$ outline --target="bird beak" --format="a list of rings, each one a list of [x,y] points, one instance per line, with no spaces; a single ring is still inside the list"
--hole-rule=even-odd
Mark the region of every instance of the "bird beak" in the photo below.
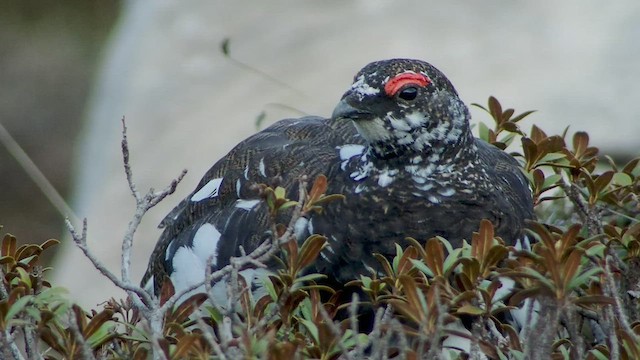
[[[350,105],[347,101],[345,97],[338,103],[333,112],[332,117],[334,119],[343,119],[358,120],[369,119],[373,116],[371,113],[356,108]]]

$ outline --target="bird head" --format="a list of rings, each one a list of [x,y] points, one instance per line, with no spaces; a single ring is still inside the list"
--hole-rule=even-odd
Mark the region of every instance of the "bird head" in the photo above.
[[[331,116],[335,119],[347,119],[352,120],[358,132],[369,144],[373,154],[380,158],[391,158],[406,155],[418,154],[434,156],[448,152],[470,138],[469,113],[453,86],[441,72],[431,65],[423,61],[406,59],[392,59],[370,63],[357,73],[351,86],[343,96]]]

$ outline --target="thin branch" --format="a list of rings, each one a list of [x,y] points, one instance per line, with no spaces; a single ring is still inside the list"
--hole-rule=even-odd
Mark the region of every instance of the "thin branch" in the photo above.
[[[538,300],[540,307],[538,312],[539,316],[533,329],[532,329],[537,336],[533,336],[529,337],[524,345],[524,353],[526,359],[545,359],[550,357],[552,344],[559,319],[559,312],[558,305],[555,300],[549,297],[542,297]]]
[[[371,342],[361,343],[359,338],[358,319],[357,321],[358,313],[359,296],[356,291],[352,295],[351,303],[349,305],[348,311],[351,330],[356,340],[355,347],[352,352],[354,358],[359,359],[364,358],[365,349],[369,346]],[[366,340],[369,340],[368,336]]]
[[[208,345],[212,348],[216,356],[221,360],[226,360],[227,358],[218,343],[215,339],[215,334],[211,330],[204,322],[199,315],[196,319],[197,324],[202,333],[203,336]]]
[[[250,264],[255,267],[266,268],[265,262],[271,258],[280,249],[280,245],[289,241],[293,233],[296,221],[303,215],[302,210],[306,197],[306,187],[308,183],[306,176],[303,176],[300,181],[299,190],[299,199],[292,213],[292,216],[285,233],[274,242],[269,239],[267,239],[249,254],[237,257],[231,257],[228,265],[216,271],[206,275],[204,279],[189,286],[174,294],[160,309],[161,313],[167,309],[173,307],[177,301],[185,295],[199,288],[204,285],[206,290],[207,283],[212,283],[220,280],[231,273],[234,267],[243,268]]]
[[[16,160],[26,173],[47,198],[50,202],[63,217],[70,217],[75,223],[79,222],[78,217],[64,199],[29,156],[15,140],[4,126],[0,122],[0,142],[4,144],[8,151]]]
[[[28,326],[24,326],[20,329],[22,330],[25,343],[25,349],[26,355],[28,359],[35,359],[39,360],[43,358],[39,351],[38,343],[38,339],[35,335],[35,330]]]
[[[92,252],[88,248],[86,239],[87,229],[87,220],[83,219],[83,229],[81,234],[78,234],[76,230],[67,218],[65,221],[67,228],[71,234],[73,240],[76,245],[91,262],[94,267],[102,274],[106,277],[116,286],[124,290],[135,294],[147,304],[151,304],[153,301],[149,293],[140,287],[130,283],[126,283],[121,280],[102,264]]]
[[[127,181],[132,194],[136,201],[136,211],[129,225],[122,242],[121,267],[121,276],[124,283],[131,283],[130,276],[131,251],[133,244],[133,237],[143,218],[147,211],[156,205],[169,195],[174,193],[177,186],[187,173],[186,169],[163,190],[155,193],[154,189],[150,189],[144,197],[141,197],[133,180],[133,173],[129,162],[130,157],[125,118],[123,116],[122,121],[122,138],[121,145],[123,157],[123,163]]]
[[[0,300],[8,299],[9,296],[9,292],[5,285],[5,279],[6,275],[2,266],[0,266]]]
[[[79,319],[77,318],[76,313],[72,308],[68,313],[69,315],[69,328],[73,334],[77,344],[81,351],[82,359],[87,360],[96,360],[91,349],[86,342],[84,337],[79,329],[78,324]]]
[[[605,288],[609,295],[614,301],[613,310],[615,314],[615,318],[620,326],[629,336],[633,338],[636,343],[640,343],[640,339],[631,327],[628,321],[627,316],[623,311],[622,301],[621,301],[619,296],[620,292],[617,287],[614,277],[611,271],[611,265],[609,261],[607,261],[604,267],[605,281]]]
[[[24,359],[21,354],[13,336],[11,334],[9,325],[7,328],[2,331],[2,337],[1,342],[6,345],[1,347],[4,349],[5,356],[12,356],[14,360],[19,360]],[[1,299],[5,300],[9,298],[9,289],[7,289],[4,282],[6,274],[5,276],[4,270],[2,266],[0,266],[0,295],[2,295]]]
[[[575,184],[569,181],[563,177],[563,181],[558,182],[571,201],[576,207],[578,213],[582,221],[587,227],[589,236],[595,236],[604,232],[600,215],[597,212],[595,208],[586,203],[581,193]]]

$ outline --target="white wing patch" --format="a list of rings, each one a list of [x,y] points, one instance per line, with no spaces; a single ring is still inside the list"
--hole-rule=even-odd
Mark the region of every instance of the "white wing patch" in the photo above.
[[[361,155],[364,149],[364,145],[352,144],[349,144],[345,145],[336,147],[339,151],[339,155],[341,160],[348,160],[353,157],[359,155]]]
[[[242,275],[250,289],[255,288],[255,290],[251,292],[253,299],[259,299],[267,293],[264,285],[265,280],[268,276],[273,274],[273,272],[267,269],[261,268],[254,269],[253,267],[239,271],[239,274]],[[229,277],[227,276],[212,285],[211,295],[216,306],[225,309],[231,308],[229,302],[233,300],[228,295],[227,286],[228,288]]]
[[[253,209],[253,208],[261,201],[257,199],[253,200],[246,200],[240,199],[236,201],[235,207],[238,208],[249,211]]]
[[[294,227],[294,232],[295,236],[298,241],[301,241],[304,235],[305,231],[307,231],[309,223],[309,219],[308,219],[304,217],[301,217],[295,222]]]
[[[266,170],[264,161],[264,157],[263,159],[262,157],[259,163],[259,170],[260,174],[264,177],[266,177]]]
[[[206,184],[191,197],[191,201],[200,201],[207,198],[212,198],[218,196],[218,192],[224,178],[216,178],[211,180]]]
[[[397,170],[393,170],[385,169],[379,174],[378,181],[378,185],[382,187],[385,187],[389,185],[394,181],[394,177],[398,172]]]
[[[217,247],[221,234],[212,224],[206,223],[200,227],[194,236],[192,243],[193,251],[198,255],[200,260],[205,264],[210,256],[213,256],[213,265],[216,265]]]
[[[214,261],[211,265],[215,265],[215,259],[217,255],[217,245],[220,238],[220,232],[211,224],[204,224],[198,230],[194,236],[191,246],[181,246],[176,252],[172,260],[173,270],[170,276],[177,293],[199,282],[204,280],[208,257],[213,256]],[[203,291],[204,286],[200,286],[192,293]]]

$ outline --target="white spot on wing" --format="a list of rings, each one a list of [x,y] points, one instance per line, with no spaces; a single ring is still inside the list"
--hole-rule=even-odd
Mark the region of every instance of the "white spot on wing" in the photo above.
[[[378,178],[378,185],[382,187],[385,187],[391,184],[394,180],[394,175],[397,174],[397,170],[391,170],[385,169],[385,170],[381,172]]]
[[[241,185],[240,179],[237,179],[236,184],[236,189],[237,197],[240,197]]]
[[[453,196],[451,195],[455,194],[455,190],[452,188],[447,188],[443,189],[439,189],[438,192],[440,195],[445,196]]]
[[[191,201],[199,201],[207,198],[218,197],[218,192],[224,178],[217,178],[211,180],[206,184],[191,197]]]
[[[183,246],[178,249],[172,259],[173,271],[170,276],[177,293],[199,282],[204,280],[208,257],[213,256],[214,261],[211,265],[215,265],[215,259],[217,255],[217,245],[220,238],[220,234],[212,224],[203,224],[195,234],[192,242],[192,246]],[[194,290],[194,293],[203,291],[204,285]]]
[[[294,234],[297,240],[301,240],[304,235],[305,231],[307,230],[309,221],[306,217],[301,217],[295,222],[294,227]]]
[[[264,161],[264,157],[263,159],[262,157],[259,163],[259,170],[260,174],[264,177],[266,177],[266,170]]]
[[[339,155],[341,160],[347,160],[355,156],[360,155],[361,155],[364,149],[364,145],[350,144],[346,144],[348,145],[338,146],[337,149],[339,149]]]
[[[366,185],[362,184],[358,184],[355,189],[355,193],[360,193],[369,189],[368,188]]]
[[[216,265],[217,247],[221,234],[212,224],[206,223],[200,227],[194,236],[192,243],[193,250],[197,255],[202,263],[205,264],[210,256],[213,256],[213,260],[212,264]]]
[[[264,281],[268,276],[273,274],[273,272],[263,268],[249,268],[239,271],[239,273],[245,280],[250,290],[256,289],[250,293],[254,299],[258,299],[267,294],[264,285]],[[229,284],[229,277],[227,276],[213,284],[211,291],[211,296],[216,306],[223,309],[227,309],[230,308],[230,301],[234,301],[230,296],[229,298],[227,289]]]
[[[310,219],[307,225],[307,229],[309,233],[310,234],[314,234],[314,233],[313,229],[314,230],[312,222],[312,219]]]
[[[173,249],[172,249],[174,245],[174,240],[171,240],[167,247],[165,251],[165,261],[168,261],[170,256]]]
[[[248,200],[240,199],[236,201],[235,207],[238,208],[243,209],[248,211],[254,208],[254,207],[261,201],[257,199],[253,200]]]
[[[332,262],[324,252],[320,252],[320,255],[326,262],[331,263],[332,263]]]

